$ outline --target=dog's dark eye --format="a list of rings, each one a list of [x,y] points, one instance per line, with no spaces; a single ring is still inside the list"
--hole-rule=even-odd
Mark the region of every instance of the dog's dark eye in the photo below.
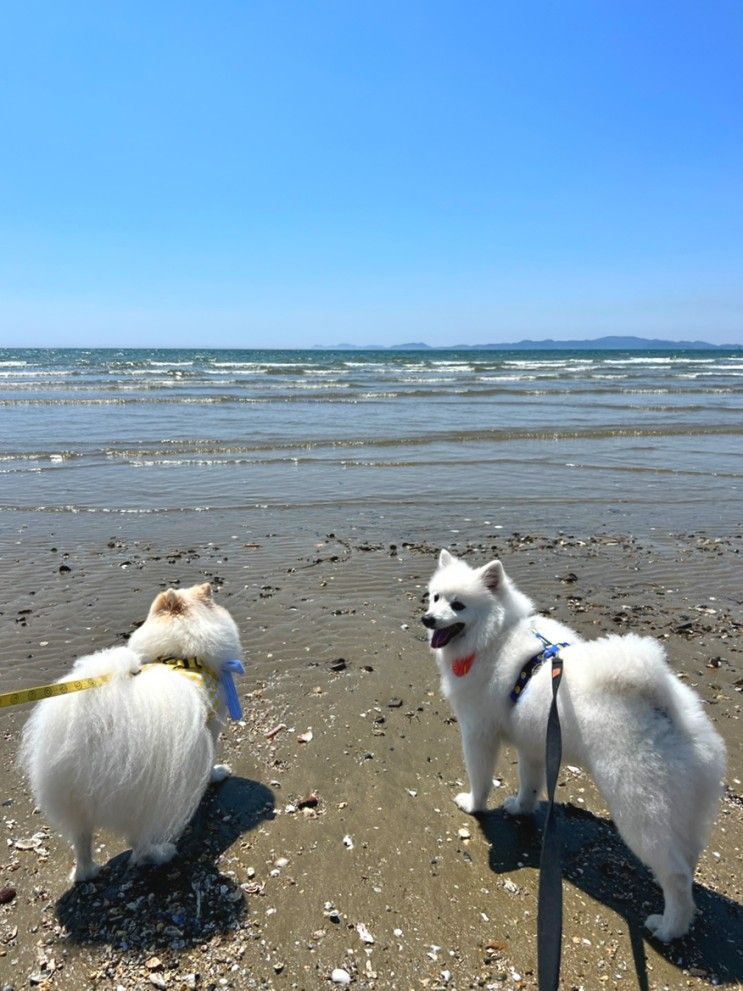
[[[451,603],[451,608],[455,611],[459,612],[466,608],[465,604],[457,600]]]
[[[440,597],[439,594],[435,594],[433,597],[433,601],[436,602],[438,602]]]

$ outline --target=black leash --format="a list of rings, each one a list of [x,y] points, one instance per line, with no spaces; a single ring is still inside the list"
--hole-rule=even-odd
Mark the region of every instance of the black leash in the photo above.
[[[537,939],[538,973],[538,991],[557,991],[559,984],[562,929],[562,889],[560,859],[560,848],[555,819],[554,796],[562,757],[562,739],[557,704],[557,694],[563,671],[563,664],[558,647],[551,656],[552,696],[546,731],[546,777],[548,800],[547,813],[543,831],[538,898]]]

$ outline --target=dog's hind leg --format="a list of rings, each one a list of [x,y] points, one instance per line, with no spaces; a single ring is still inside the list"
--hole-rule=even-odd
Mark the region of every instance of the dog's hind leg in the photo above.
[[[90,880],[97,876],[100,868],[95,864],[92,858],[92,831],[84,828],[74,834],[72,842],[75,858],[75,866],[70,875],[70,881],[79,882]]]
[[[654,796],[648,789],[628,789],[621,803],[616,789],[608,803],[621,836],[633,852],[651,869],[662,889],[664,898],[664,910],[662,915],[650,915],[644,924],[659,941],[667,942],[685,935],[693,919],[695,908],[692,896],[692,881],[700,844],[689,840],[689,824],[686,820],[685,810],[672,802],[664,788],[658,788]]]
[[[230,765],[226,764],[214,764],[211,769],[209,777],[209,783],[214,784],[222,782],[231,776],[232,772]],[[209,720],[208,726],[212,741],[215,754],[216,754],[218,739],[222,724],[218,719],[214,718]]]
[[[600,788],[606,798],[609,794],[608,804],[620,834],[632,851],[651,869],[663,891],[664,899],[664,913],[647,917],[645,925],[659,941],[667,942],[685,935],[693,919],[695,908],[692,896],[692,881],[700,844],[688,840],[689,831],[686,810],[671,801],[667,790],[659,786],[653,795],[649,788],[628,787],[623,795],[620,786],[612,793],[605,787]]]
[[[465,763],[469,779],[471,791],[467,793],[460,793],[454,799],[459,808],[470,814],[485,810],[492,785],[492,777],[500,746],[500,741],[495,733],[469,727],[463,723],[462,728],[462,738]]]
[[[176,853],[176,846],[172,843],[167,842],[163,843],[144,843],[134,846],[130,857],[128,866],[133,867],[141,865],[149,865],[160,866],[165,864],[172,860]]]
[[[647,918],[645,924],[649,931],[660,941],[667,942],[686,935],[693,918],[695,907],[692,895],[692,872],[688,866],[683,863],[682,858],[671,855],[665,860],[678,862],[659,865],[650,864],[663,891],[664,899],[664,911],[662,915],[652,915]]]

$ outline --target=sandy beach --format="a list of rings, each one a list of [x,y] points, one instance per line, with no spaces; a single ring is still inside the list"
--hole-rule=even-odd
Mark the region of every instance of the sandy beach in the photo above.
[[[563,767],[559,787],[565,876],[564,988],[738,986],[743,978],[740,850],[743,831],[739,569],[741,534],[658,534],[642,541],[622,534],[512,533],[476,525],[390,532],[374,543],[354,530],[280,536],[277,531],[239,530],[232,521],[208,514],[187,535],[156,520],[125,524],[93,526],[82,517],[18,517],[3,546],[2,690],[55,678],[76,655],[125,640],[160,587],[210,580],[241,628],[248,672],[240,686],[246,721],[229,726],[223,745],[235,777],[209,791],[172,864],[158,872],[128,873],[121,843],[103,835],[96,856],[106,867],[95,883],[69,886],[70,852],[36,812],[14,763],[25,709],[0,714],[4,742],[2,792],[4,847],[0,875],[0,986],[60,988],[329,988],[332,970],[343,967],[358,988],[536,988],[535,925],[540,823],[508,819],[498,808],[515,783],[514,754],[502,756],[489,813],[477,820],[463,815],[451,801],[464,777],[457,726],[443,698],[419,621],[423,592],[441,542],[479,562],[498,555],[524,590],[584,635],[628,629],[661,637],[680,676],[700,693],[729,748],[727,792],[696,878],[695,896],[702,913],[688,938],[666,948],[644,937],[641,921],[660,906],[661,892],[617,837],[602,800],[582,771]]]

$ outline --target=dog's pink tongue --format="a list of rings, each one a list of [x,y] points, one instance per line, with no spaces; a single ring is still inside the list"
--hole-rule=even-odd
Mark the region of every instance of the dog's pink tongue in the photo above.
[[[446,628],[442,629],[438,629],[434,631],[431,640],[431,647],[435,649],[441,648],[448,642],[449,636],[449,630]]]

